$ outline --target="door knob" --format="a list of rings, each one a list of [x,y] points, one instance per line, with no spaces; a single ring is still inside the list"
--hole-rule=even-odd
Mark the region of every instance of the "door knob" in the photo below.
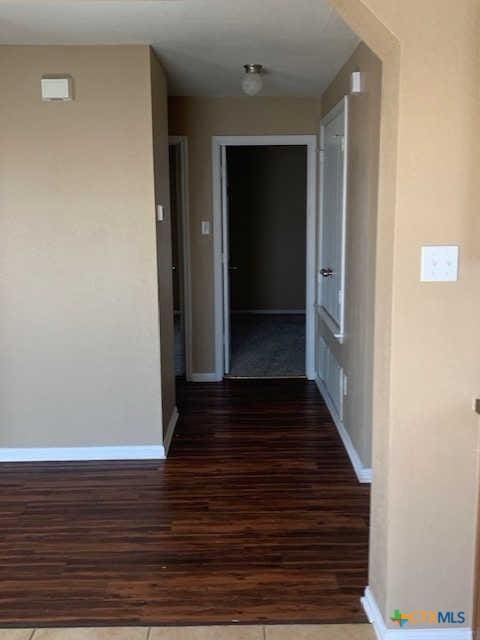
[[[326,278],[328,277],[332,277],[334,275],[334,271],[330,268],[322,268],[320,271],[321,275]]]

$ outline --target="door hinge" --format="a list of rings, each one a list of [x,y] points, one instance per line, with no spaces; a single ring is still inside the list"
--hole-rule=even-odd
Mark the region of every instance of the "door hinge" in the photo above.
[[[345,151],[345,138],[343,135],[341,138],[341,150],[343,154]]]
[[[343,292],[344,291],[340,290],[338,292],[338,302],[341,307],[343,303]]]

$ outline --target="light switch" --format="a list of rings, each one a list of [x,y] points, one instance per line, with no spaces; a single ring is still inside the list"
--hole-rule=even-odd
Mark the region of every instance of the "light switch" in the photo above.
[[[458,265],[459,247],[452,245],[446,246],[436,245],[422,246],[421,257],[421,281],[426,282],[452,282],[458,280]]]
[[[201,224],[201,234],[204,235],[209,235],[210,233],[210,222],[208,221],[202,221]]]

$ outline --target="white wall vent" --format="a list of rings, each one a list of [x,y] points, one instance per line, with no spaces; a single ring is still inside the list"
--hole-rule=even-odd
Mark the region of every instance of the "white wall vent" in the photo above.
[[[46,76],[41,77],[41,95],[43,101],[72,101],[72,78],[67,76],[62,77]]]

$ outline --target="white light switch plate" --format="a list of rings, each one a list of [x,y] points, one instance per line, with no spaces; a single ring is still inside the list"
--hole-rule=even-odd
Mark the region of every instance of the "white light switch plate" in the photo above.
[[[201,234],[204,235],[209,235],[210,233],[210,222],[208,221],[202,221],[201,224]]]
[[[429,246],[423,246],[421,252],[421,281],[426,282],[452,282],[458,280],[458,265],[459,247],[452,245],[433,245]]]

